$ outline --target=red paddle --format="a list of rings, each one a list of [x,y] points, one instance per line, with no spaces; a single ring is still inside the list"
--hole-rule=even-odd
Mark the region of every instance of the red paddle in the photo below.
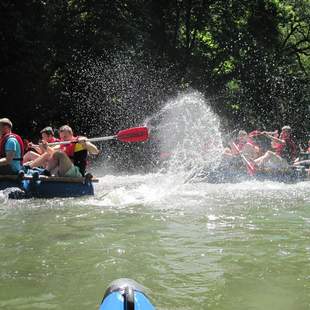
[[[246,165],[248,173],[250,176],[254,176],[256,171],[256,169],[254,165],[248,160],[240,150],[236,144],[235,142],[232,142],[233,147],[235,148],[237,152],[240,156]]]
[[[139,142],[146,141],[148,138],[148,131],[147,127],[134,127],[136,128],[131,128],[119,131],[116,136],[116,140],[117,139],[122,142]]]
[[[142,142],[148,140],[149,134],[148,136],[148,131],[147,127],[135,127],[133,128],[125,129],[118,132],[116,135],[103,137],[98,137],[94,138],[86,139],[86,141],[93,142],[97,142],[111,140],[116,139],[122,142],[132,143],[133,142]],[[79,141],[59,141],[61,142],[49,143],[47,144],[50,146],[61,145],[73,143],[77,143]]]

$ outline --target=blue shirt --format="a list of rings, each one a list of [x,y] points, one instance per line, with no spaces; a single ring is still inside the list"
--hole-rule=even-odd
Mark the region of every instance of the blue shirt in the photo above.
[[[5,144],[5,152],[10,152],[8,151],[15,152],[14,158],[21,158],[21,149],[19,144],[15,137],[9,137]],[[20,161],[21,160],[12,160],[10,164],[11,167],[14,172],[18,173],[18,172],[22,167]]]

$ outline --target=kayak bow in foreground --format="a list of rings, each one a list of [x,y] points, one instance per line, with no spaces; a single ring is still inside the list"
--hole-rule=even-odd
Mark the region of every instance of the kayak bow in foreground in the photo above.
[[[133,280],[125,278],[121,278],[112,282],[106,291],[104,297],[100,306],[99,310],[155,310],[155,307],[151,303],[149,299],[144,292],[145,288]]]

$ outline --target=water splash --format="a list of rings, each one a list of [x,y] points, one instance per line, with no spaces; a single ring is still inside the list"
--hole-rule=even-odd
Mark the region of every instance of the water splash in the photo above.
[[[69,122],[78,134],[90,137],[113,135],[122,129],[139,126],[144,122],[146,116],[157,112],[168,97],[176,93],[176,89],[179,89],[177,77],[173,66],[157,64],[154,60],[147,56],[125,51],[116,51],[118,52],[105,54],[98,58],[85,58],[79,70],[72,69],[72,82],[69,87],[64,93],[64,102],[70,102],[69,106],[70,112],[75,117]],[[122,171],[130,172],[147,171],[152,165],[152,150],[148,150],[148,144],[139,144],[115,143],[115,140],[98,144],[103,150],[104,156],[100,156],[100,163],[115,173]]]
[[[214,167],[218,164],[223,148],[219,120],[209,107],[208,102],[202,94],[196,91],[182,93],[167,102],[159,112],[145,121],[150,130],[151,142],[156,143],[160,153],[163,157],[162,168],[156,173],[151,173],[142,175],[122,176],[106,176],[101,179],[102,190],[106,191],[103,197],[92,200],[91,204],[102,206],[127,206],[144,205],[157,206],[161,208],[169,206],[183,206],[192,201],[197,204],[196,194],[193,185],[187,183],[208,166]],[[202,198],[198,196],[198,201],[203,200],[204,194]]]
[[[171,100],[153,117],[147,122],[151,129],[151,133],[159,144],[161,158],[165,163],[167,174],[174,175],[182,175],[186,180],[190,176],[194,176],[198,174],[207,167],[214,167],[219,163],[223,147],[219,120],[216,114],[212,112],[208,102],[202,94],[196,91],[180,94],[175,98]]]
[[[71,112],[78,121],[76,125],[77,129],[82,128],[87,129],[89,135],[110,134],[118,130],[140,124],[148,114],[155,113],[162,102],[176,87],[176,80],[173,76],[173,69],[168,67],[159,67],[150,59],[145,56],[141,56],[127,52],[118,51],[117,53],[106,54],[99,58],[91,59],[86,58],[79,71],[73,73],[75,84],[67,92],[68,98],[65,99],[74,102],[70,106]]]

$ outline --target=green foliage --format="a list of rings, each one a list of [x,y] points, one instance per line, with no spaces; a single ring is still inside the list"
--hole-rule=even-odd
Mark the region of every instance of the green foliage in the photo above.
[[[310,2],[306,0],[179,0],[172,1],[156,0],[72,0],[68,1],[60,0],[13,0],[0,2],[0,33],[1,37],[0,56],[1,84],[0,88],[1,114],[11,117],[19,124],[18,130],[32,129],[36,130],[52,121],[56,124],[69,121],[74,117],[68,108],[74,104],[68,95],[75,89],[85,59],[96,59],[120,51],[127,51],[131,58],[152,58],[156,68],[162,69],[172,65],[176,72],[174,83],[178,84],[180,89],[193,87],[215,98],[212,102],[214,110],[230,120],[233,127],[236,123],[247,128],[280,126],[288,121],[292,126],[299,124],[300,135],[309,129],[309,115],[310,25]],[[108,97],[113,99],[109,108],[123,103],[112,93]],[[23,106],[25,112],[21,116],[19,106]]]

